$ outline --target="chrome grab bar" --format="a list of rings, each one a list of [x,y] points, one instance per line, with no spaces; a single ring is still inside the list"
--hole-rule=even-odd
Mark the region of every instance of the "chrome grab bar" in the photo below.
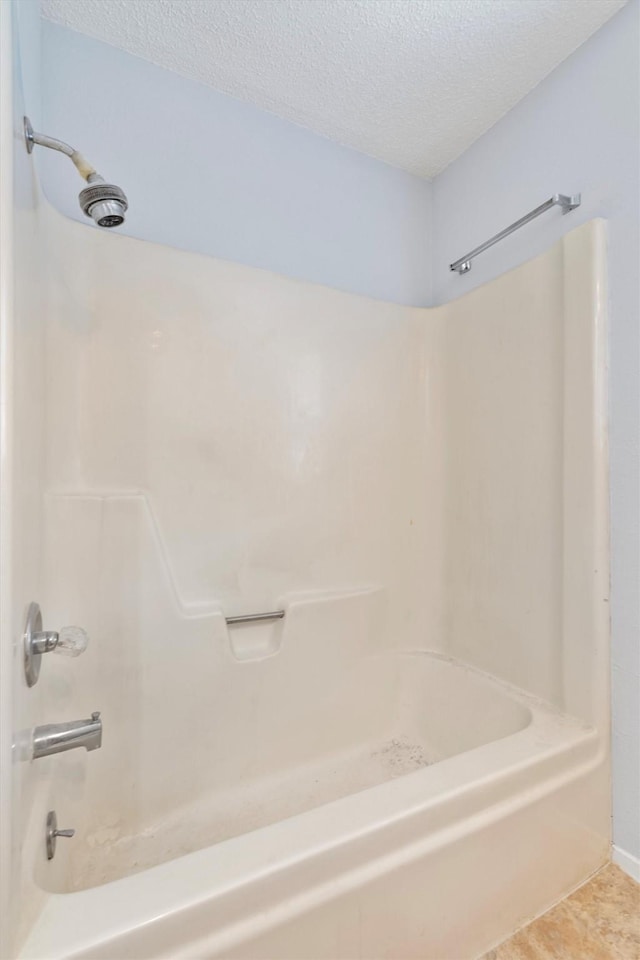
[[[471,269],[471,262],[475,257],[552,207],[557,205],[562,208],[562,213],[566,214],[580,205],[581,201],[581,194],[569,196],[555,193],[553,196],[537,207],[464,256],[449,265],[449,269],[462,275]]]
[[[229,617],[225,618],[227,625],[233,625],[237,624],[284,619],[285,613],[284,609],[270,612],[244,615],[242,615]]]

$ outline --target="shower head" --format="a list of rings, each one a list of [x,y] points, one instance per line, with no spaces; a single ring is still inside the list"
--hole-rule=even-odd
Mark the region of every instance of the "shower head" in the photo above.
[[[127,197],[121,188],[113,184],[106,183],[103,178],[85,159],[77,150],[62,141],[34,131],[28,117],[24,117],[24,133],[27,150],[30,155],[35,145],[40,145],[61,152],[70,158],[80,174],[89,184],[79,194],[80,207],[87,216],[92,218],[98,227],[111,228],[119,226],[124,222],[128,204]]]
[[[124,214],[128,208],[127,198],[123,190],[116,185],[108,184],[98,175],[90,175],[89,180],[89,185],[82,190],[79,195],[80,207],[86,215],[92,218],[99,227],[108,228],[119,226],[124,222],[125,218]]]

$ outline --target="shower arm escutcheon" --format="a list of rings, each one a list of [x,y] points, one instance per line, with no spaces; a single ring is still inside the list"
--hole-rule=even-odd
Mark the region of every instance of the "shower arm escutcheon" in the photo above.
[[[105,228],[120,226],[125,221],[125,214],[128,208],[128,200],[123,190],[115,184],[106,183],[104,179],[84,157],[80,152],[65,142],[41,133],[35,132],[29,119],[26,115],[23,119],[24,133],[27,152],[31,154],[36,144],[61,153],[70,158],[81,176],[89,184],[79,193],[79,204],[85,215],[93,219],[98,226]]]

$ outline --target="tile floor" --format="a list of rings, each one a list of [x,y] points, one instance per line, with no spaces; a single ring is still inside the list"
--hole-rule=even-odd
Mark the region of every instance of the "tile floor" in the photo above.
[[[481,960],[640,960],[640,886],[615,865],[609,864],[597,873],[590,881],[538,919],[486,954]]]

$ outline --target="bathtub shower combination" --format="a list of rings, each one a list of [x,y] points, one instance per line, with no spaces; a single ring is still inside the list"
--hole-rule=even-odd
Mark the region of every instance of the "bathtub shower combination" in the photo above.
[[[477,956],[581,882],[609,856],[607,492],[606,488],[604,231],[599,220],[578,227],[542,256],[441,308],[419,309],[383,303],[75,224],[41,204],[17,232],[17,254],[40,264],[44,283],[40,301],[18,284],[15,307],[30,304],[15,335],[16,398],[12,416],[29,420],[34,443],[15,454],[13,506],[31,519],[29,551],[40,556],[38,589],[20,592],[20,609],[31,611],[27,679],[20,656],[16,754],[14,908],[17,956],[50,960],[136,958],[470,958]],[[89,748],[57,752],[61,735]],[[52,656],[46,645],[83,653],[74,659]]]
[[[79,204],[100,228],[119,226],[129,207],[124,190],[102,178],[74,147],[35,130],[26,119],[17,136],[1,138],[0,200],[14,212],[0,221],[0,487],[1,754],[13,788],[0,796],[0,898],[10,917],[7,956],[40,960],[276,960],[472,960],[587,878],[609,856],[608,643],[605,242],[600,220],[582,225],[536,259],[445,306],[424,310],[384,303],[79,225],[56,214],[40,197],[30,155],[37,145],[68,155],[86,181]],[[450,266],[463,275],[482,251],[551,207],[573,210],[581,197],[558,194]],[[0,116],[22,117],[21,91],[2,81]],[[4,28],[0,64],[4,77],[10,57]]]

